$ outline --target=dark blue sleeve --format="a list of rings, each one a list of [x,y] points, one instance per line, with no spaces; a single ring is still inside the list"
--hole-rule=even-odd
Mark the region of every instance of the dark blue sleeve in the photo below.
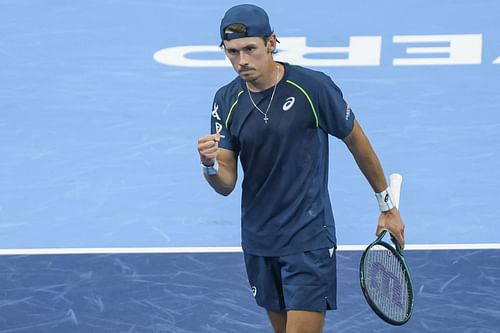
[[[322,74],[322,78],[320,83],[318,99],[319,111],[318,109],[319,126],[328,133],[340,139],[344,138],[349,134],[350,134],[354,126],[354,115],[348,103],[344,100],[343,95],[339,87],[333,82],[331,78],[324,74]]]

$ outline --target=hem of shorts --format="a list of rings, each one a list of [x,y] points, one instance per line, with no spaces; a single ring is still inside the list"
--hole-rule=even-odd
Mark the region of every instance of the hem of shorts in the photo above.
[[[299,248],[295,250],[285,251],[260,251],[246,248],[242,245],[243,252],[251,255],[263,257],[279,257],[291,255],[305,252],[318,250],[323,249],[330,249],[332,248],[337,249],[337,244],[333,241],[332,244],[324,245],[320,245],[311,247]]]
[[[328,311],[335,311],[339,309],[335,305],[335,307],[330,306],[330,307],[327,306],[326,308],[322,310],[303,307],[296,307],[284,308],[280,309],[268,308],[264,306],[258,305],[261,307],[267,310],[268,311],[279,312],[296,311],[300,311],[315,312],[322,313]]]
[[[325,308],[320,310],[321,309],[316,308],[304,307],[296,306],[279,308],[275,308],[269,307],[262,305],[257,302],[256,301],[257,305],[267,310],[268,311],[278,312],[295,311],[302,311],[317,312],[322,313],[328,311],[333,311],[338,310],[337,304],[336,303],[332,304],[328,301],[330,300],[325,300]]]

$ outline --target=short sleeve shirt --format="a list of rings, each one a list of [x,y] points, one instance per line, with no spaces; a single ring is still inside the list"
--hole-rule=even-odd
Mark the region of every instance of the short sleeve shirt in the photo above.
[[[252,99],[261,111],[254,107],[244,81],[238,77],[216,92],[212,112],[212,133],[222,134],[219,147],[233,151],[239,158],[244,174],[242,185],[241,218],[242,246],[245,251],[255,255],[276,256],[335,246],[335,224],[328,189],[328,165],[329,161],[328,138],[329,134],[341,139],[350,133],[354,125],[354,115],[340,90],[330,77],[321,72],[284,63],[285,74],[278,84],[267,114],[268,122],[264,122],[264,114],[271,99],[274,87],[258,93],[251,93]]]

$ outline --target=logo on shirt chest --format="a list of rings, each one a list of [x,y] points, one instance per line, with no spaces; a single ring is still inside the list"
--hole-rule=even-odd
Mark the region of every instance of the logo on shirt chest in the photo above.
[[[283,111],[289,111],[293,106],[295,102],[295,97],[288,97],[282,107]]]

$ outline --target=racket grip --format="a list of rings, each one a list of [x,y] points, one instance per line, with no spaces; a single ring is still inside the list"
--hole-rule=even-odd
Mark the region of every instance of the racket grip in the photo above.
[[[402,182],[402,176],[398,173],[394,173],[390,175],[390,189],[395,206],[399,209],[400,195],[401,188]]]

